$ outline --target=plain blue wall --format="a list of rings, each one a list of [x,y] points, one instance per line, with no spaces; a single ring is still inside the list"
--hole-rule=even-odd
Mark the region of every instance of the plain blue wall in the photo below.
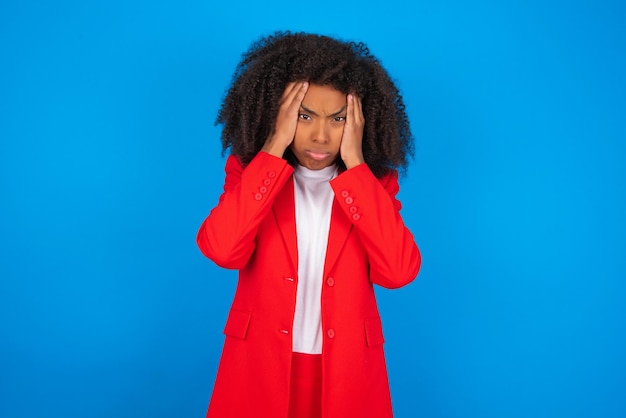
[[[223,341],[222,330],[236,282],[236,273],[219,269],[202,257],[195,245],[195,231],[218,199],[223,179],[223,160],[214,117],[240,55],[258,36],[279,29],[303,30],[365,41],[392,74],[404,94],[416,138],[417,154],[402,185],[403,215],[420,245],[424,261],[418,281],[399,291],[377,290],[386,333],[388,364],[397,418],[536,417],[626,417],[626,368],[626,186],[626,64],[625,6],[619,1],[526,1],[334,2],[90,1],[24,2],[0,3],[0,418],[42,417],[201,417],[205,414]]]

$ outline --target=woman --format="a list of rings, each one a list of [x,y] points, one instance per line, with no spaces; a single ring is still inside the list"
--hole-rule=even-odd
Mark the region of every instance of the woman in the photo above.
[[[383,333],[372,284],[394,289],[414,280],[422,261],[413,237],[399,214],[397,170],[405,168],[412,149],[412,138],[401,95],[383,68],[363,44],[347,43],[320,35],[277,33],[254,44],[240,62],[216,122],[223,124],[222,145],[231,152],[226,164],[224,192],[198,232],[197,241],[202,252],[221,267],[240,270],[237,289],[225,329],[226,339],[207,417],[338,418],[392,417],[392,410],[383,349]]]

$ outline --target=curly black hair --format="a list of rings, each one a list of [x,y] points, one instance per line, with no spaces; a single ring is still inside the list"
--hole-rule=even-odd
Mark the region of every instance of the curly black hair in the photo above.
[[[302,33],[277,32],[253,43],[236,68],[231,84],[217,116],[216,124],[223,124],[221,139],[224,153],[228,148],[246,165],[260,151],[274,127],[282,94],[288,83],[294,81],[308,81],[313,84],[328,85],[346,94],[353,93],[361,97],[365,123],[363,137],[363,152],[365,161],[376,176],[381,177],[392,169],[404,172],[407,166],[407,156],[413,156],[413,138],[402,97],[388,74],[377,59],[371,55],[366,45],[362,43],[340,41],[326,36]],[[298,162],[288,147],[284,157],[292,166]],[[343,163],[339,157],[337,163],[344,169]]]

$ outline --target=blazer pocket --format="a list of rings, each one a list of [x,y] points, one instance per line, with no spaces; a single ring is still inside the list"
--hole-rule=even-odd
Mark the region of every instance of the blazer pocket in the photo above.
[[[384,344],[384,338],[382,328],[382,324],[380,318],[369,318],[364,320],[365,328],[366,342],[368,347],[372,347],[378,345]]]
[[[247,336],[247,333],[249,326],[251,316],[250,312],[241,310],[231,309],[224,330],[225,335],[245,340]]]

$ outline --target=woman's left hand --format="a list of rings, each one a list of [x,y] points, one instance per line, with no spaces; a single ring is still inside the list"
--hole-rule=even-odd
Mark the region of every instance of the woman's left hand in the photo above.
[[[340,147],[340,155],[347,169],[352,168],[364,162],[362,144],[364,125],[364,114],[363,116],[361,99],[353,93],[347,95],[347,114]]]

